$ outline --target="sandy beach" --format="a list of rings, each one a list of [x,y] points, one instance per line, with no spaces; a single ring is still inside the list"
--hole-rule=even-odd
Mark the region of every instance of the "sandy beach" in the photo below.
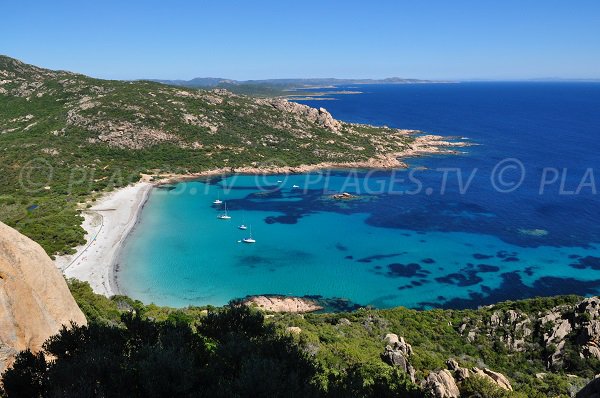
[[[140,182],[133,185],[108,193],[94,203],[93,207],[82,212],[85,219],[81,226],[87,231],[86,238],[87,244],[76,248],[77,254],[57,257],[55,263],[67,278],[74,278],[89,282],[95,292],[107,296],[111,296],[118,293],[114,281],[113,265],[117,254],[128,233],[136,223],[139,214],[153,185],[148,182]]]

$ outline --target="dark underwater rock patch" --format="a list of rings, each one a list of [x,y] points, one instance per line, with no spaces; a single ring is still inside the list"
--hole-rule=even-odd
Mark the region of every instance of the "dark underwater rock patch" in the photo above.
[[[462,309],[469,308],[474,309],[484,305],[489,305],[508,300],[517,300],[529,298],[537,296],[550,296],[572,294],[584,296],[595,295],[600,292],[600,280],[587,281],[579,280],[574,278],[544,277],[537,279],[532,286],[525,285],[522,281],[519,271],[516,271],[502,274],[502,283],[497,289],[487,289],[481,292],[469,292],[469,298],[456,298],[444,301],[434,302],[419,302],[419,308],[429,308]]]
[[[478,271],[476,272],[498,272],[500,269],[500,267],[492,265],[484,264],[479,264],[474,268]]]
[[[493,255],[489,255],[478,253],[473,253],[472,257],[479,260],[483,260],[488,259],[495,257]]]
[[[430,258],[424,258],[426,259],[422,259],[421,262],[425,264],[434,264],[436,261],[434,259]]]
[[[374,255],[355,260],[362,263],[369,263],[375,260],[379,260],[389,258],[396,257],[406,253],[393,253],[391,254],[382,254]]]
[[[507,257],[506,257],[501,261],[506,262],[517,262],[521,260],[517,257],[513,256],[509,256]]]
[[[477,275],[477,273],[472,271],[468,271],[463,273],[452,273],[442,277],[435,278],[436,281],[440,283],[455,285],[461,287],[465,287],[475,285],[483,281],[483,279]]]
[[[571,267],[577,269],[585,269],[600,270],[600,257],[590,256],[585,256],[587,257],[583,257],[579,258],[577,262],[573,263],[570,264]]]
[[[339,242],[338,241],[335,245],[336,249],[340,251],[348,251],[348,247]]]
[[[404,264],[398,263],[388,264],[388,269],[387,276],[392,277],[398,277],[407,278],[418,277],[422,278],[426,277],[428,273],[423,270],[419,264],[415,263]]]
[[[265,218],[265,223],[268,224],[274,224],[276,223],[292,225],[293,224],[297,224],[298,220],[303,217],[300,215],[296,215],[286,214],[288,215],[274,216],[270,216]]]
[[[455,285],[461,287],[466,287],[475,285],[480,283],[484,280],[477,274],[482,273],[493,272],[497,272],[501,269],[495,265],[482,264],[474,265],[469,263],[458,272],[449,274],[441,277],[435,278],[436,281],[440,283]]]
[[[510,252],[503,250],[496,252],[496,257],[501,258],[499,259],[504,259],[508,257],[516,257],[518,253],[514,252]]]

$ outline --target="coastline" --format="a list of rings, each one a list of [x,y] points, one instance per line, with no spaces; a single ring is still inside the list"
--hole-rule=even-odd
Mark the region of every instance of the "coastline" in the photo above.
[[[390,153],[361,161],[339,162],[326,162],[294,166],[262,164],[255,161],[251,166],[239,167],[228,167],[204,171],[198,173],[178,174],[164,173],[160,175],[160,181],[155,181],[156,185],[171,184],[221,175],[242,174],[256,175],[265,174],[299,174],[328,169],[359,169],[380,170],[403,169],[410,167],[401,159],[432,155],[454,155],[464,153],[457,149],[477,145],[469,141],[448,141],[452,138],[428,134],[422,134],[415,137],[410,146],[401,152]]]
[[[92,208],[81,211],[84,218],[82,226],[86,231],[86,244],[75,248],[76,254],[56,257],[55,264],[67,278],[74,278],[89,282],[94,292],[109,297],[119,293],[115,278],[114,263],[125,239],[137,222],[140,213],[154,184],[143,178],[140,182],[105,194],[95,202]]]
[[[198,173],[180,174],[161,174],[155,179],[150,175],[143,175],[138,183],[107,193],[93,203],[93,207],[82,211],[84,218],[82,226],[86,231],[86,244],[76,248],[76,254],[56,257],[55,264],[67,278],[74,278],[88,282],[96,293],[109,297],[120,293],[117,274],[119,265],[117,261],[124,242],[137,223],[141,212],[153,187],[165,184],[170,184],[220,175],[243,174],[297,174],[326,169],[396,169],[409,167],[400,159],[412,157],[440,154],[459,154],[458,148],[474,145],[469,142],[452,142],[441,136],[424,134],[415,137],[414,141],[402,152],[383,155],[363,161],[351,162],[325,162],[311,165],[281,166],[255,164],[247,167],[214,169]]]

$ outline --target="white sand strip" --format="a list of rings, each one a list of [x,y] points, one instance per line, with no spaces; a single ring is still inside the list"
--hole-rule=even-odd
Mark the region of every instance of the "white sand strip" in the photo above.
[[[87,244],[76,248],[77,254],[57,257],[55,263],[63,272],[67,278],[76,278],[80,280],[89,282],[95,292],[109,297],[117,293],[113,283],[114,278],[113,264],[125,238],[136,223],[139,214],[153,185],[147,182],[139,182],[139,183],[111,192],[95,202],[93,207],[83,212],[85,219],[81,226],[87,231],[86,238]]]

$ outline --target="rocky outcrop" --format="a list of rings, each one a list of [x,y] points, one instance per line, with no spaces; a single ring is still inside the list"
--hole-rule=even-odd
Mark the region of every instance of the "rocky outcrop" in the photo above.
[[[446,362],[448,370],[444,369],[439,371],[430,373],[426,379],[422,383],[424,389],[436,398],[453,397],[459,397],[460,395],[458,386],[469,377],[475,376],[480,377],[505,390],[509,391],[513,391],[510,381],[502,374],[486,368],[480,369],[474,366],[471,370],[461,367],[455,359],[450,359]]]
[[[471,368],[472,375],[481,377],[502,388],[506,390],[513,391],[512,387],[508,379],[502,374],[491,370],[485,367],[483,370],[476,367]]]
[[[323,108],[316,109],[309,106],[278,98],[276,99],[266,99],[256,100],[260,103],[266,103],[279,110],[305,118],[310,122],[318,125],[336,133],[340,131],[342,125],[339,121],[335,120],[327,110]]]
[[[487,337],[496,338],[503,342],[509,350],[517,352],[523,352],[528,348],[527,341],[528,337],[532,335],[533,331],[532,320],[525,314],[521,312],[513,310],[496,311],[486,320],[480,325],[469,324],[470,319],[465,319],[465,323],[460,326],[459,331],[469,342],[473,342],[476,338],[482,334]]]
[[[452,360],[454,359],[449,359],[446,363],[449,370],[453,372],[455,377],[458,382],[463,381],[469,377],[471,375],[468,369],[460,367],[456,360]]]
[[[600,359],[600,297],[595,297],[586,298],[575,304],[562,304],[546,310],[535,313],[529,313],[513,310],[496,310],[486,319],[473,319],[465,318],[463,322],[456,330],[469,342],[473,342],[477,339],[502,342],[509,351],[522,352],[529,349],[543,350],[547,352],[546,365],[547,369],[559,369],[563,368],[566,351],[576,349],[581,358],[593,358]]]
[[[324,308],[315,301],[310,299],[299,297],[277,296],[252,296],[244,299],[244,304],[256,307],[262,310],[273,312],[303,313],[316,311]]]
[[[387,344],[381,356],[382,360],[392,366],[398,367],[406,373],[413,382],[415,382],[415,370],[409,361],[409,357],[413,354],[412,346],[405,341],[403,337],[399,337],[395,334],[389,333],[385,335],[384,340]]]
[[[425,381],[425,389],[431,393],[436,398],[457,398],[461,395],[459,389],[450,371],[444,369],[437,372],[430,373]]]
[[[86,319],[71,295],[63,277],[52,261],[39,245],[13,229],[0,222],[0,373],[10,366],[16,354],[21,350],[30,349],[38,352],[47,338],[57,333],[63,325],[70,325],[71,321],[81,325],[86,324]]]

